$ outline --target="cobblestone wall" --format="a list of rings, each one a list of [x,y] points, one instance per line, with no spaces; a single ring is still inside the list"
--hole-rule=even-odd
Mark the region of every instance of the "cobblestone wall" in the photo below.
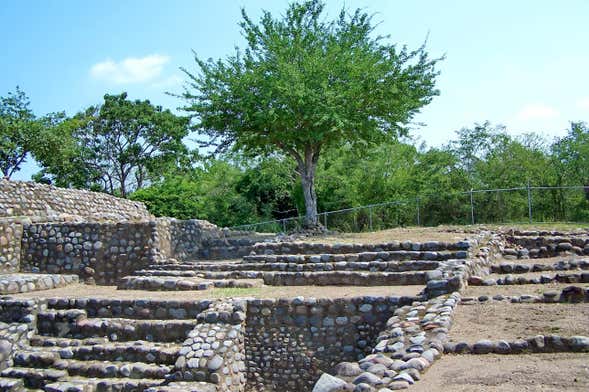
[[[22,231],[22,221],[18,219],[0,219],[0,273],[18,272],[20,268],[20,255]]]
[[[98,284],[115,285],[119,279],[156,261],[157,250],[155,239],[156,226],[154,222],[135,223],[127,222],[125,223],[107,223],[25,224],[23,230],[21,257],[21,271],[26,272],[68,273],[75,273],[88,282],[94,282]]]
[[[156,218],[160,252],[163,258],[172,258],[182,261],[200,259],[223,259],[237,258],[249,254],[255,242],[265,238],[251,233],[244,234],[239,238],[232,238],[234,232],[222,229],[207,221],[194,219],[188,220],[179,220],[172,218]]]
[[[379,332],[385,328],[386,321],[390,318],[397,307],[412,302],[413,298],[405,297],[361,297],[341,299],[317,299],[300,297],[292,299],[249,300],[248,305],[246,327],[246,355],[248,371],[248,390],[253,391],[309,391],[321,372],[329,371],[337,362],[348,360],[356,360],[371,352]]]
[[[111,221],[130,220],[148,220],[153,218],[143,203],[115,197],[102,193],[83,190],[67,189],[31,182],[25,182],[0,180],[0,217],[21,216],[42,217],[49,221],[57,220],[65,215],[82,218],[86,220],[107,220]]]

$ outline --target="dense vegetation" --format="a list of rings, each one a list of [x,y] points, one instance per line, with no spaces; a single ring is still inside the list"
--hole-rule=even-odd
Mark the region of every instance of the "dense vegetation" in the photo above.
[[[320,212],[389,201],[405,202],[397,207],[374,208],[374,222],[389,226],[393,224],[416,224],[418,197],[421,224],[469,223],[471,218],[469,190],[540,186],[580,186],[589,184],[589,127],[582,122],[572,123],[567,135],[550,142],[533,133],[521,136],[511,136],[504,128],[485,123],[458,130],[456,139],[441,147],[431,149],[408,140],[387,142],[371,148],[360,149],[345,145],[325,155],[319,162],[317,173],[317,191]],[[177,173],[158,183],[134,193],[131,197],[145,202],[157,214],[186,218],[198,216],[227,226],[297,216],[305,210],[295,166],[288,158],[276,155],[252,162],[236,155],[219,157],[199,160],[196,166],[183,173]],[[589,221],[589,203],[582,189],[541,190],[532,189],[533,219],[540,221],[572,220]],[[520,191],[473,193],[477,222],[498,222],[523,221],[528,219],[527,193],[525,189]],[[368,215],[365,211],[354,215],[338,214],[329,218],[331,227],[360,228],[367,225]]]

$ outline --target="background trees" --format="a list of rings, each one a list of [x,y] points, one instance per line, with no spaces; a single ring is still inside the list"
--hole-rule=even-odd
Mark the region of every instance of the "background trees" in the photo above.
[[[38,159],[44,156],[61,143],[60,133],[55,129],[66,116],[62,113],[52,113],[39,118],[35,115],[30,107],[30,102],[25,92],[17,86],[15,92],[9,92],[6,97],[0,97],[0,173],[2,177],[10,179],[13,174],[19,170],[30,154]]]
[[[105,95],[103,104],[90,107],[61,125],[60,130],[68,139],[54,159],[47,157],[41,161],[44,165],[43,175],[63,186],[89,187],[125,197],[132,191],[143,188],[149,181],[160,178],[163,173],[186,163],[188,156],[188,150],[182,140],[188,133],[188,119],[176,115],[161,107],[152,105],[148,100],[128,100],[126,92],[118,95]]]
[[[226,151],[229,147],[259,156],[277,152],[294,160],[296,172],[300,178],[305,208],[306,224],[317,224],[317,202],[315,180],[320,154],[346,144],[357,148],[394,139],[406,131],[405,127],[422,106],[427,104],[438,93],[434,86],[436,60],[429,59],[424,46],[412,51],[387,43],[384,37],[372,37],[373,26],[368,15],[358,10],[350,16],[343,9],[336,21],[325,21],[322,2],[313,0],[289,5],[284,17],[278,20],[266,11],[256,25],[244,12],[241,27],[249,45],[245,50],[223,60],[205,62],[195,57],[199,72],[195,74],[186,71],[190,84],[183,96],[189,104],[185,109],[195,116],[197,130],[217,143],[218,151]]]

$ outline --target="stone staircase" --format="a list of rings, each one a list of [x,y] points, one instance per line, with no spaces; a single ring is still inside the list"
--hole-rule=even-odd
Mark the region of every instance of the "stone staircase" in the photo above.
[[[173,370],[182,343],[198,323],[195,316],[209,304],[205,301],[192,303],[175,301],[128,301],[112,300],[92,301],[64,299],[49,301],[48,307],[37,314],[36,333],[29,340],[28,346],[18,350],[13,356],[13,365],[0,372],[0,391],[38,390],[55,392],[74,391],[102,391],[107,392],[144,391],[152,387],[165,391],[173,387],[162,385]]]
[[[239,260],[212,260],[178,261],[172,260],[150,265],[121,280],[118,289],[169,290],[205,290],[215,287],[255,287],[262,284],[277,286],[312,285],[353,285],[366,286],[389,285],[424,285],[429,280],[434,278],[442,263],[454,260],[461,261],[469,258],[470,243],[466,241],[451,243],[436,241],[422,243],[393,241],[389,243],[375,244],[331,244],[309,243],[260,243],[253,246],[252,253]]]

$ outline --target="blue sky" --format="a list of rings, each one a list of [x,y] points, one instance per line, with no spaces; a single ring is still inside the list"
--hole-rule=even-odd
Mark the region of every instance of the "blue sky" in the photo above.
[[[564,134],[570,120],[589,120],[589,0],[457,1],[327,0],[327,11],[335,17],[343,5],[350,9],[363,8],[380,22],[376,32],[390,35],[392,41],[414,47],[420,45],[429,32],[428,51],[434,56],[447,55],[439,67],[441,73],[438,84],[441,93],[415,120],[426,124],[414,130],[413,135],[430,145],[442,145],[452,138],[455,130],[485,120],[506,125],[511,133],[538,132],[550,138]],[[191,50],[195,50],[201,58],[218,58],[233,53],[235,45],[244,46],[238,25],[241,6],[256,20],[263,8],[279,15],[285,11],[288,1],[253,0],[131,1],[5,0],[0,3],[0,35],[2,39],[2,58],[0,62],[0,95],[4,96],[18,85],[28,94],[37,115],[64,110],[70,115],[92,104],[100,103],[104,94],[128,91],[132,98],[150,99],[153,103],[174,109],[183,104],[164,92],[180,92],[184,78],[178,67],[195,69]],[[37,169],[30,161],[16,178],[26,179]]]

